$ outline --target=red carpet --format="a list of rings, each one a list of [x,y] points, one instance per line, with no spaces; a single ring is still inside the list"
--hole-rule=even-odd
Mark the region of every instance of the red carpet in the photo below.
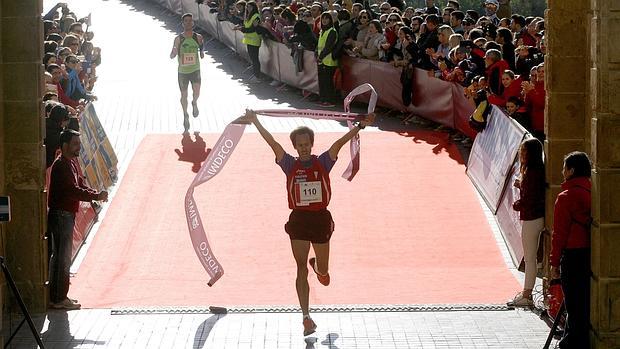
[[[211,288],[207,286],[208,278],[192,250],[183,212],[183,197],[194,175],[191,163],[181,161],[173,149],[180,148],[181,135],[153,135],[145,137],[136,153],[91,247],[72,284],[70,294],[88,308],[131,306],[185,306],[298,305],[294,285],[295,269],[288,237],[282,228],[288,216],[284,175],[275,163],[270,149],[256,133],[245,134],[222,174],[196,190],[196,198],[216,254],[225,269],[225,275]],[[344,148],[332,174],[333,197],[330,207],[336,223],[330,261],[331,285],[323,288],[311,273],[311,304],[375,304],[502,303],[521,287],[505,265],[455,147],[446,143],[446,134],[417,132],[404,136],[392,133],[365,132],[362,136],[362,169],[351,183],[339,177],[348,162],[348,147]],[[317,134],[315,153],[327,148],[341,134]],[[276,137],[289,152],[294,152],[285,134]],[[217,135],[205,135],[206,144],[213,144]],[[199,158],[202,149],[194,150]]]

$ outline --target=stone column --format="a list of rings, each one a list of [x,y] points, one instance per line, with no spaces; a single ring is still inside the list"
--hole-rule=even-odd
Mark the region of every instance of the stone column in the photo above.
[[[589,21],[588,17],[590,0],[549,0],[545,18],[547,54],[545,58],[545,78],[546,94],[545,131],[547,138],[545,143],[546,165],[546,178],[549,185],[546,197],[546,229],[548,233],[544,235],[545,253],[543,263],[545,274],[549,269],[548,257],[551,247],[550,235],[553,225],[553,211],[555,200],[561,188],[562,177],[563,157],[568,153],[575,150],[588,151],[589,135],[588,129],[590,117],[588,105],[589,101],[589,80],[587,71],[589,52]]]
[[[620,38],[620,3],[615,0],[592,0],[591,36],[590,85],[592,98],[591,143],[591,151],[593,166],[592,214],[594,219],[592,230],[592,267],[593,271],[591,320],[593,327],[592,337],[595,348],[611,349],[620,347],[620,49],[618,45]]]
[[[0,74],[3,87],[0,132],[1,148],[4,154],[0,187],[2,194],[11,196],[12,210],[12,222],[2,228],[7,263],[25,301],[31,312],[45,312],[47,300],[45,282],[47,263],[47,251],[43,237],[45,229],[46,209],[46,199],[44,190],[45,178],[45,159],[42,141],[44,137],[43,116],[41,100],[43,88],[42,45],[43,38],[41,17],[42,7],[42,0],[24,0],[22,1],[1,1],[1,55]]]
[[[546,13],[546,34],[547,54],[545,58],[545,79],[546,93],[545,132],[548,138],[545,145],[547,157],[547,180],[550,185],[547,197],[547,228],[552,227],[553,205],[563,179],[561,174],[564,155],[575,150],[588,151],[589,130],[589,116],[587,110],[589,91],[588,83],[589,79],[587,71],[589,52],[589,26],[588,17],[583,14],[589,12],[589,0],[548,0],[548,9]]]

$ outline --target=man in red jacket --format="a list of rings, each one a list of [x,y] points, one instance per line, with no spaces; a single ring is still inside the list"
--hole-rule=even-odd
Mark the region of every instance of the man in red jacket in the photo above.
[[[559,344],[562,349],[570,348],[589,349],[590,309],[590,279],[591,275],[590,262],[591,187],[590,177],[591,171],[591,165],[588,156],[582,152],[572,152],[565,157],[562,174],[565,180],[562,184],[562,191],[556,199],[554,210],[554,225],[552,235],[552,248],[550,256],[551,276],[554,280],[560,278],[564,295],[564,301],[567,313],[567,321],[563,337]]]
[[[98,192],[86,185],[83,178],[80,174],[79,164],[77,160],[81,148],[80,135],[77,131],[67,129],[60,134],[60,143],[62,154],[53,162],[50,179],[48,203],[49,208],[48,217],[48,232],[52,242],[52,255],[50,261],[50,306],[55,309],[63,309],[67,310],[80,309],[81,305],[76,301],[67,297],[69,286],[69,273],[72,255],[73,231],[75,220],[75,214],[78,210],[80,201],[91,201],[96,200],[107,201],[108,195],[106,191]]]

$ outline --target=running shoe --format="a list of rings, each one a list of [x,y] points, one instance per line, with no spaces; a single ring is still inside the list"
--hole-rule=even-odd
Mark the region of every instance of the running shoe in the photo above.
[[[323,275],[318,272],[315,267],[316,261],[316,257],[315,259],[314,257],[309,259],[309,263],[317,276],[318,281],[323,285],[327,287],[330,283],[330,277],[329,273]]]
[[[305,316],[303,320],[303,324],[304,330],[303,332],[304,336],[307,336],[315,332],[317,327],[316,323],[308,316]]]
[[[197,105],[197,103],[196,102],[192,102],[193,113],[193,117],[195,118],[199,116],[199,111]]]

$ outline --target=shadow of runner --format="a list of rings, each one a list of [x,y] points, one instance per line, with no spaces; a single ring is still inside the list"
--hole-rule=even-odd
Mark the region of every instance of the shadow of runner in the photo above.
[[[200,325],[197,329],[194,337],[193,346],[194,349],[201,349],[203,348],[208,337],[210,333],[215,325],[217,321],[226,316],[226,314],[222,314],[220,315],[213,315],[208,318],[200,324]]]
[[[193,173],[197,173],[200,169],[203,161],[205,161],[209,154],[212,149],[206,149],[206,144],[203,138],[199,134],[199,132],[194,132],[195,140],[192,140],[189,132],[184,132],[181,142],[181,149],[175,149],[175,153],[179,156],[178,161],[190,162],[193,164],[191,169]]]

